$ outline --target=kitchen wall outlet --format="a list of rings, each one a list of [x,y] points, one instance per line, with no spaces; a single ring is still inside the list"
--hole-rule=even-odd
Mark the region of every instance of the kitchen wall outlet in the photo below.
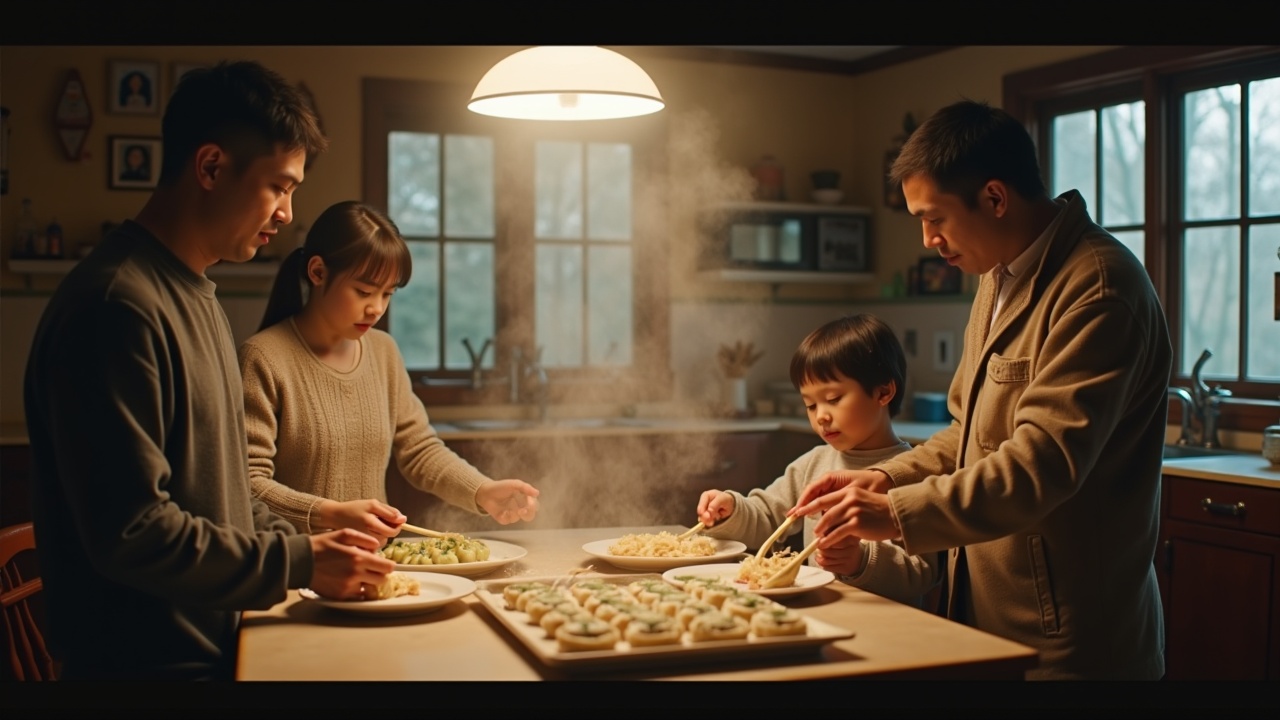
[[[956,357],[959,351],[956,346],[955,333],[951,331],[938,331],[933,334],[933,366],[935,371],[953,371],[956,366]]]

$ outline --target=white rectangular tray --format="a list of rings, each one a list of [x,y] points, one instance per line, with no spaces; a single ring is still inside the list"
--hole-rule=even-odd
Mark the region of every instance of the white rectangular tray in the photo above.
[[[530,623],[527,615],[521,611],[507,609],[502,593],[506,585],[537,581],[567,586],[584,579],[601,579],[624,586],[638,579],[663,579],[659,574],[606,575],[585,573],[569,578],[564,576],[524,577],[477,582],[476,598],[518,641],[547,666],[573,672],[592,672],[616,670],[625,667],[666,666],[670,664],[714,659],[731,660],[764,657],[770,658],[817,652],[825,644],[854,637],[854,632],[806,616],[807,634],[801,635],[760,638],[752,634],[741,640],[693,642],[686,632],[680,645],[634,647],[622,640],[612,650],[592,651],[561,651],[553,638],[548,638],[541,627]]]

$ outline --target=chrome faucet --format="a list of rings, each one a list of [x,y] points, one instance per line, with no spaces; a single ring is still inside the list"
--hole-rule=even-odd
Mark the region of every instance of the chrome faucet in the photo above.
[[[538,347],[530,357],[526,357],[524,351],[518,346],[512,348],[511,372],[511,393],[510,397],[512,404],[518,404],[524,401],[526,395],[537,404],[539,422],[545,423],[548,417],[549,383],[547,373],[541,362],[543,347]],[[532,389],[522,389],[522,385],[528,388],[530,384]],[[531,380],[531,384],[524,382]]]
[[[1199,421],[1200,429],[1199,445],[1206,448],[1217,448],[1221,446],[1218,437],[1218,422],[1223,398],[1230,397],[1232,392],[1216,384],[1212,389],[1202,380],[1202,368],[1212,356],[1210,349],[1205,349],[1194,365],[1191,373],[1190,393],[1193,411]]]
[[[1191,434],[1191,417],[1194,411],[1194,400],[1190,392],[1180,387],[1168,387],[1167,392],[1169,397],[1181,401],[1181,432],[1177,444],[1182,445],[1194,444]]]
[[[478,353],[474,350],[469,338],[463,338],[461,341],[467,351],[470,358],[471,368],[471,383],[470,387],[473,389],[482,389],[484,382],[482,371],[483,361],[486,354],[492,343],[492,338],[486,339]]]

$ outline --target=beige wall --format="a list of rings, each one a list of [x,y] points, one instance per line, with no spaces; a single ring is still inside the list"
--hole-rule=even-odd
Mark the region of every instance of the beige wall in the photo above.
[[[713,362],[715,344],[697,333],[697,317],[714,322],[722,310],[750,319],[734,327],[735,337],[774,348],[751,375],[754,385],[783,377],[798,332],[846,312],[866,310],[892,316],[901,330],[916,329],[928,336],[932,328],[960,330],[965,309],[955,303],[898,304],[874,301],[880,286],[922,254],[917,223],[905,214],[886,210],[881,203],[883,158],[908,111],[918,119],[962,96],[999,104],[1003,74],[1097,51],[1098,47],[963,47],[869,74],[850,76],[670,59],[640,48],[617,48],[642,62],[664,94],[671,141],[669,203],[672,293],[681,310],[673,316],[673,360],[681,388],[705,387],[701,380]],[[517,49],[509,47],[162,47],[8,47],[0,47],[0,103],[10,109],[10,192],[0,199],[0,249],[6,259],[0,277],[0,421],[21,420],[20,379],[35,318],[58,278],[10,273],[7,262],[21,199],[31,197],[40,222],[55,216],[63,225],[69,249],[97,237],[101,223],[131,217],[146,199],[146,192],[107,190],[106,146],[109,134],[159,135],[160,117],[109,116],[104,110],[108,59],[156,60],[162,62],[161,99],[166,98],[174,62],[208,62],[226,58],[255,59],[312,89],[333,145],[314,166],[295,199],[295,221],[307,224],[332,202],[361,196],[361,78],[373,76],[474,83],[492,63]],[[743,191],[747,168],[764,154],[773,154],[784,166],[788,200],[807,200],[810,170],[825,168],[840,170],[847,203],[873,208],[877,283],[860,286],[770,286],[700,282],[692,271],[694,236],[691,214],[701,203]],[[85,82],[94,116],[84,159],[68,162],[52,127],[51,116],[67,72],[74,67]],[[251,329],[260,314],[268,281],[231,279],[219,285],[239,340]],[[945,387],[947,374],[920,369],[917,390]],[[781,298],[786,309],[769,311]]]

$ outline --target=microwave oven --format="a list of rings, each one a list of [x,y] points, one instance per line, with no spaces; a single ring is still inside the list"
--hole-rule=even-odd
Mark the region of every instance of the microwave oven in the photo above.
[[[870,272],[870,212],[865,208],[856,207],[774,202],[749,202],[718,205],[703,213],[704,246],[700,258],[701,269],[740,269],[830,272]]]

